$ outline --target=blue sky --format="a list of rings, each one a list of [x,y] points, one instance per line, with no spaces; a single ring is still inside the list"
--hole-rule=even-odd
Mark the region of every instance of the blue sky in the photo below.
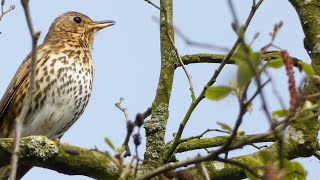
[[[153,17],[158,17],[159,11],[148,4],[144,0],[128,1],[95,0],[87,1],[30,1],[31,13],[35,29],[41,32],[41,43],[50,25],[56,17],[68,11],[76,11],[86,14],[94,20],[115,20],[117,24],[98,33],[96,37],[93,53],[95,68],[95,77],[91,99],[85,113],[65,135],[60,141],[74,145],[89,148],[97,147],[101,150],[110,150],[104,143],[104,137],[109,137],[116,146],[121,146],[126,132],[124,115],[113,105],[122,97],[126,98],[123,104],[128,110],[132,120],[136,113],[145,111],[151,104],[154,98],[160,69],[160,56],[159,25],[155,22]],[[192,40],[221,46],[232,47],[236,37],[230,26],[232,20],[226,0],[213,1],[209,0],[196,1],[186,0],[176,0],[174,4],[174,25]],[[283,20],[284,24],[275,42],[281,48],[288,50],[289,54],[304,60],[309,63],[310,61],[303,47],[303,33],[295,11],[288,1],[266,0],[256,14],[248,30],[247,41],[251,40],[256,31],[261,34],[252,47],[257,51],[269,42],[270,38],[269,34],[273,29],[274,24]],[[11,1],[7,0],[7,7],[12,4],[16,5],[16,9],[5,16],[0,23],[1,38],[0,95],[3,93],[19,65],[31,49],[31,40],[23,12],[19,1],[15,0]],[[193,114],[183,133],[183,137],[198,135],[208,128],[218,128],[217,121],[223,122],[233,126],[238,110],[236,98],[230,97],[220,102],[212,102],[204,99]],[[166,140],[171,139],[186,111],[191,101],[188,83],[182,69],[178,69],[175,75]],[[255,110],[245,116],[245,120],[241,128],[249,134],[262,132],[269,128],[258,100],[254,102]],[[196,94],[198,95],[218,65],[206,64],[187,66],[188,70],[192,76]],[[51,171],[38,168],[34,168],[24,179],[89,179],[82,176],[67,176]],[[189,46],[180,38],[176,36],[176,45],[181,55],[200,53],[223,53],[216,50]],[[280,94],[288,105],[287,80],[284,70],[271,71]],[[320,174],[318,170],[320,166],[318,160],[314,158],[299,160],[309,172],[309,179],[316,179]],[[236,69],[233,65],[225,67],[216,84],[229,84],[229,80],[235,79]],[[251,7],[251,1],[235,1],[236,7],[240,22],[244,21]],[[267,93],[268,102],[272,111],[280,108],[278,102],[272,93]],[[246,154],[254,151],[253,147],[247,147],[244,151],[231,153],[232,156]],[[179,155],[180,159],[196,155],[192,152],[185,155]],[[299,81],[304,75],[296,71],[296,76]],[[139,150],[143,155],[145,138]],[[221,134],[211,133],[207,137]],[[153,1],[158,4],[158,0]]]

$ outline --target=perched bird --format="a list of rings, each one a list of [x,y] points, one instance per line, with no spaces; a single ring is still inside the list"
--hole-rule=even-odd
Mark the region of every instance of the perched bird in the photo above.
[[[38,46],[36,50],[35,83],[34,92],[30,108],[23,122],[22,136],[37,135],[43,135],[52,139],[61,138],[63,135],[81,115],[88,103],[91,94],[94,71],[94,67],[91,54],[95,33],[104,28],[114,25],[115,21],[93,21],[86,15],[76,12],[68,12],[55,19],[48,32],[42,45]],[[0,137],[14,137],[15,128],[14,121],[19,115],[26,98],[30,84],[29,76],[30,72],[31,54],[29,54],[20,66],[7,89],[0,102]],[[19,167],[18,172],[18,178],[22,177],[30,167]]]

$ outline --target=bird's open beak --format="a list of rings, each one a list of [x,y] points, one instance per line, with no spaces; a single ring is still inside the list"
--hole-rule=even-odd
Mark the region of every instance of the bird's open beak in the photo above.
[[[93,29],[100,30],[106,28],[110,26],[115,25],[115,22],[110,20],[105,20],[107,21],[95,21],[91,23],[90,24],[89,26]]]

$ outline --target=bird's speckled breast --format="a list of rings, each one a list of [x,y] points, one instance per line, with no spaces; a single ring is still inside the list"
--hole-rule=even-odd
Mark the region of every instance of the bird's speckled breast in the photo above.
[[[35,86],[36,90],[30,111],[31,111],[25,121],[24,127],[22,132],[22,136],[35,135],[44,135],[52,139],[60,138],[80,116],[83,112],[88,103],[91,94],[93,78],[93,64],[91,58],[91,54],[90,50],[82,49],[80,48],[72,50],[67,48],[65,51],[57,51],[56,53],[48,52],[53,50],[49,47],[50,51],[43,50],[41,54],[38,54],[37,68],[39,72],[36,72]],[[26,120],[29,118],[34,119],[30,121]],[[48,54],[52,54],[49,58]]]

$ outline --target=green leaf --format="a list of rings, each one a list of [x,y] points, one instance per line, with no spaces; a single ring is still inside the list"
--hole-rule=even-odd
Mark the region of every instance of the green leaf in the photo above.
[[[117,153],[122,154],[125,152],[126,148],[125,146],[121,146],[121,147],[117,149]]]
[[[270,152],[266,151],[263,151],[259,152],[258,156],[262,163],[265,164],[270,160],[272,159],[272,154]]]
[[[302,180],[306,179],[307,174],[303,167],[300,163],[297,162],[285,161],[285,168],[287,176],[284,178],[287,180],[295,179]]]
[[[238,85],[241,88],[245,87],[250,81],[252,78],[254,74],[254,72],[259,72],[258,68],[261,62],[261,54],[259,53],[253,52],[253,51],[250,46],[240,45],[239,45],[236,50],[233,56],[238,67],[237,75],[237,79]]]
[[[273,111],[272,114],[273,117],[275,117],[279,118],[288,116],[290,113],[290,111],[288,110],[276,110],[278,111]]]
[[[104,139],[108,146],[113,150],[115,150],[115,147],[111,141],[108,137],[104,137],[106,138]]]
[[[279,58],[272,60],[267,63],[267,67],[269,67],[277,69],[281,68],[284,64],[283,59],[282,58]]]
[[[252,175],[249,171],[245,170],[245,174],[248,179],[251,180],[258,180],[258,178],[256,178],[253,174]]]
[[[232,88],[228,86],[217,86],[215,87],[209,87],[206,91],[205,95],[206,97],[207,98],[214,101],[218,101],[224,98],[230,94],[232,90]]]
[[[231,132],[232,130],[232,128],[228,125],[224,123],[218,122],[216,123],[224,130]]]
[[[308,76],[313,76],[314,75],[314,71],[311,65],[303,62],[301,61],[299,61],[300,66],[301,64],[302,69],[306,74]]]
[[[247,62],[239,62],[238,65],[237,78],[238,86],[242,88],[246,86],[251,80],[253,76],[253,73],[249,66]]]

